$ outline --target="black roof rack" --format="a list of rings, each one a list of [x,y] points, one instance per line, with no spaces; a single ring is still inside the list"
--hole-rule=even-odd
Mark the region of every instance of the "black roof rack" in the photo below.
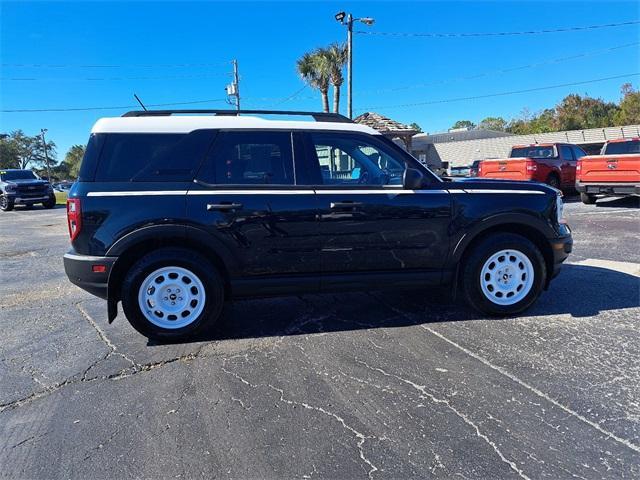
[[[319,112],[289,111],[263,110],[140,110],[138,111],[129,111],[121,116],[126,117],[169,116],[176,114],[204,114],[220,116],[238,116],[244,114],[281,115],[304,116],[310,116],[316,121],[346,123],[354,123],[349,118],[337,113]]]

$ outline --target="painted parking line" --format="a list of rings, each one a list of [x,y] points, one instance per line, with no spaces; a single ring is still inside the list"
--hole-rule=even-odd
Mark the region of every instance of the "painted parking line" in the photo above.
[[[635,276],[640,278],[640,264],[638,263],[596,259],[587,259],[582,261],[568,262],[570,264],[575,265],[596,267],[603,268]]]

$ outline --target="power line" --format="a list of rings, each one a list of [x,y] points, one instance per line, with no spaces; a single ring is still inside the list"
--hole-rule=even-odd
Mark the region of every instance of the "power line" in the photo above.
[[[120,106],[112,106],[90,107],[64,108],[34,109],[14,109],[0,110],[3,113],[16,113],[39,112],[63,112],[86,111],[109,110],[120,109],[139,108],[139,105],[124,105]],[[167,103],[148,104],[146,105],[152,107],[173,106],[186,105],[219,102],[226,102],[226,98],[221,99],[212,99],[192,101],[188,101]]]
[[[471,100],[495,97],[546,90],[571,86],[575,86],[623,78],[640,75],[640,72],[626,74],[570,83],[561,84],[525,89],[474,96],[463,97],[410,103],[394,105],[376,106],[371,106],[358,109],[359,111],[380,110],[384,109],[403,108],[436,104],[448,103]]]
[[[227,76],[232,75],[229,73],[211,73],[207,74],[188,75],[166,76],[146,76],[124,77],[89,77],[85,78],[63,77],[50,77],[46,78],[40,77],[0,77],[0,81],[63,81],[67,82],[74,81],[118,81],[141,80],[160,80],[183,79],[209,78]]]
[[[224,61],[226,62],[208,63],[189,63],[167,64],[124,64],[120,65],[114,64],[54,64],[32,63],[4,63],[0,64],[3,67],[34,68],[184,68],[211,67],[228,66],[232,61]]]
[[[584,52],[575,55],[548,60],[544,60],[534,63],[513,67],[498,69],[493,70],[471,75],[455,77],[447,79],[437,80],[430,82],[390,88],[382,89],[359,91],[358,94],[379,94],[406,90],[424,87],[451,83],[459,81],[470,80],[493,76],[536,67],[560,63],[567,61],[596,55],[634,46],[640,45],[640,41],[632,43]]]
[[[479,37],[502,36],[508,36],[531,35],[583,31],[626,26],[639,24],[640,20],[623,22],[585,26],[566,27],[564,28],[526,31],[500,32],[476,32],[448,33],[426,32],[421,33],[411,32],[387,32],[365,31],[355,31],[354,33],[359,34],[373,36],[421,37],[440,37],[444,38],[461,37]]]

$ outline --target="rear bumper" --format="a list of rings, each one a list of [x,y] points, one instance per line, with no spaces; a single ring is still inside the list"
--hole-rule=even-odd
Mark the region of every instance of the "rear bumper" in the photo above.
[[[67,276],[72,283],[92,294],[103,299],[107,299],[108,295],[108,281],[111,270],[118,257],[108,257],[81,255],[71,251],[63,256],[64,267]],[[94,266],[104,266],[104,272],[94,272]]]
[[[576,181],[576,190],[581,193],[592,194],[623,195],[631,195],[636,194],[640,195],[640,183],[612,182],[601,182],[603,183],[595,182],[584,182]]]

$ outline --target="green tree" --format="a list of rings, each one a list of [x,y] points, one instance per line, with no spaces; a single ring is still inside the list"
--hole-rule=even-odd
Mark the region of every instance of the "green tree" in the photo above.
[[[620,126],[640,123],[640,92],[634,89],[630,83],[626,83],[622,86],[621,91],[623,97],[620,103],[619,108],[615,115],[615,124]]]
[[[555,108],[556,118],[556,127],[560,130],[573,130],[591,128],[602,128],[614,125],[614,118],[618,108],[613,102],[604,102],[603,100],[577,94],[570,94],[563,99]]]
[[[22,169],[31,168],[37,168],[45,166],[45,159],[44,146],[41,135],[30,136],[26,135],[22,130],[17,130],[10,133],[9,136],[3,139],[0,148],[0,165],[3,168],[18,168]],[[48,140],[47,145],[47,152],[52,166],[55,165],[56,151],[56,146],[54,142]]]
[[[481,121],[478,126],[478,129],[498,131],[502,131],[504,132],[507,126],[507,123],[505,119],[501,117],[487,117]]]
[[[329,112],[328,92],[331,76],[331,71],[326,57],[322,55],[320,49],[313,50],[315,51],[305,53],[301,58],[297,60],[297,70],[302,79],[310,86],[320,91],[322,99],[322,107],[324,112]]]
[[[73,178],[77,178],[82,160],[85,152],[85,147],[82,145],[73,145],[66,154],[64,160],[60,165],[65,165],[68,171],[68,175]]]
[[[450,128],[453,129],[460,129],[464,128],[473,129],[477,126],[471,121],[469,120],[459,120],[455,122],[455,124]]]
[[[556,111],[553,109],[546,109],[541,112],[533,117],[528,124],[528,133],[543,133],[550,132],[558,130],[556,123]]]
[[[413,129],[417,131],[419,133],[423,133],[423,132],[422,128],[417,124],[418,123],[412,122],[409,126]]]
[[[347,61],[347,51],[345,46],[337,43],[333,43],[326,48],[322,48],[317,51],[317,54],[323,57],[329,72],[330,83],[333,87],[333,113],[339,113],[340,95],[340,91],[341,87],[344,82],[343,69]]]

